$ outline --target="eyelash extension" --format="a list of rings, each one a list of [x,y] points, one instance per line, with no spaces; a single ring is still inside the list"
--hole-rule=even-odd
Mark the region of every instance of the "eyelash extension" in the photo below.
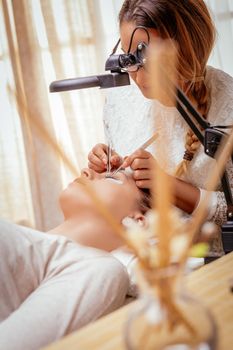
[[[119,184],[123,184],[123,182],[119,179],[116,178],[112,176],[107,176],[105,177],[106,179],[115,180],[113,181]]]
[[[106,174],[105,178],[117,179],[115,177],[111,176],[111,174]]]

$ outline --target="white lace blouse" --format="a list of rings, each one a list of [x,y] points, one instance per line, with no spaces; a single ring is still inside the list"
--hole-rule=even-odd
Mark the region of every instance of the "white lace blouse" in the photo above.
[[[135,84],[133,83],[129,86],[111,89],[107,91],[106,102],[104,109],[104,122],[106,141],[111,141],[113,147],[120,155],[125,156],[136,150],[142,144],[157,130],[159,131],[159,138],[148,148],[162,167],[170,174],[174,174],[175,169],[182,159],[185,148],[185,136],[188,129],[188,126],[175,107],[166,107],[156,101],[152,104],[151,100],[145,98]],[[206,82],[211,92],[211,98],[210,107],[207,119],[212,125],[226,125],[233,124],[233,78],[224,72],[220,70],[208,67],[206,78]],[[214,164],[214,160],[206,155],[201,144],[190,164],[188,172],[183,178],[186,181],[201,189],[205,190],[208,177]],[[208,218],[220,225],[226,220],[226,203],[224,194],[221,189],[220,184],[218,190],[212,194],[212,208],[210,205],[210,214]],[[231,188],[233,188],[233,170],[229,161],[228,174]],[[218,238],[214,243],[212,250],[218,253],[221,249],[221,242]]]

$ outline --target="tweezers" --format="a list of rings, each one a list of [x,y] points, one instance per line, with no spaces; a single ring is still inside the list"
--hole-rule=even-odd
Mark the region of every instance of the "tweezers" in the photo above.
[[[139,147],[138,149],[146,149],[148,147],[158,138],[159,134],[157,133],[155,133],[155,134]],[[105,176],[107,177],[111,177],[113,176],[124,167],[122,167],[123,162],[118,168],[111,173],[110,172]]]
[[[109,173],[110,175],[111,170],[111,145],[112,144],[108,143],[107,152],[107,166],[106,173],[107,171],[106,176],[106,178]]]

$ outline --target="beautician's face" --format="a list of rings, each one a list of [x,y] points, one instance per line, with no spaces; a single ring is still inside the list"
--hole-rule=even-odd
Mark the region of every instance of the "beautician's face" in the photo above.
[[[90,169],[83,169],[81,177],[74,180],[62,193],[60,197],[60,204],[65,218],[76,215],[77,211],[88,208],[88,210],[97,210],[91,198],[85,189],[86,185],[90,187],[117,219],[121,220],[132,212],[137,209],[138,203],[140,199],[141,193],[135,184],[135,182],[130,175],[123,172],[119,172],[112,178],[107,178],[105,173],[100,174]]]
[[[151,93],[149,75],[147,71],[142,66],[137,72],[129,73],[131,77],[135,82],[141,91],[143,95],[147,98],[151,98]],[[126,53],[128,52],[131,36],[135,27],[134,22],[123,22],[120,27],[121,46],[122,50]],[[141,29],[137,29],[134,35],[130,52],[132,53],[136,50],[139,43],[143,42],[148,44],[148,38],[145,30]],[[151,43],[157,39],[158,39],[158,35],[155,29],[147,28],[150,38]]]

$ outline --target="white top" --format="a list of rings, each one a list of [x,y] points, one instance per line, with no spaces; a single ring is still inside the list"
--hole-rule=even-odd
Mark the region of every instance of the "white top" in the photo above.
[[[120,155],[125,156],[136,150],[142,144],[157,130],[159,131],[159,138],[147,149],[151,151],[159,163],[168,173],[173,174],[177,166],[182,159],[185,149],[185,136],[189,127],[175,107],[168,107],[164,106],[157,101],[153,102],[142,95],[140,91],[133,82],[131,85],[107,90],[106,103],[104,109],[104,123],[106,139],[111,141],[114,148]],[[226,73],[220,70],[208,66],[206,78],[206,82],[211,92],[211,100],[209,112],[207,118],[211,125],[226,125],[233,124],[233,78]],[[186,181],[201,189],[205,190],[208,177],[214,164],[214,160],[206,155],[201,144],[190,164],[188,172],[183,178]],[[220,225],[226,220],[226,205],[224,193],[220,191],[214,193],[209,219]],[[218,252],[221,250],[220,240],[216,240],[212,250]],[[231,166],[228,171],[231,188],[233,188],[233,170]]]

